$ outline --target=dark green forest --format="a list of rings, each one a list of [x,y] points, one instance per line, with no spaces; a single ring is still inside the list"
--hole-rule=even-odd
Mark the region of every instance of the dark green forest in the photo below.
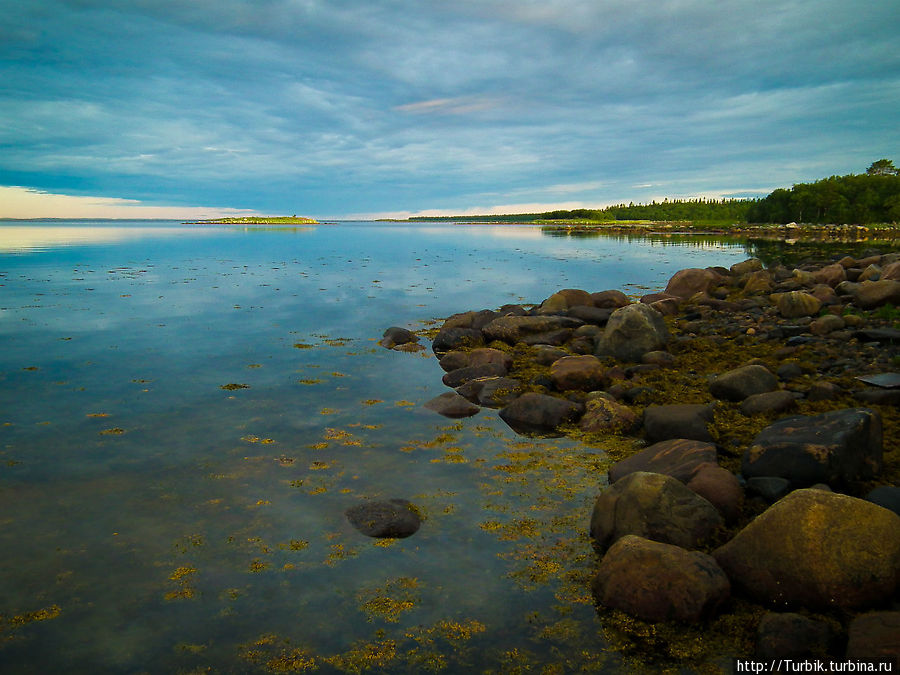
[[[881,159],[872,163],[864,174],[833,176],[810,183],[797,183],[789,189],[778,188],[763,199],[699,199],[654,201],[648,204],[621,204],[598,209],[558,210],[544,213],[428,218],[413,218],[409,220],[440,220],[497,222],[574,221],[604,222],[627,221],[690,221],[696,223],[777,223],[852,224],[900,223],[900,173],[891,160]]]

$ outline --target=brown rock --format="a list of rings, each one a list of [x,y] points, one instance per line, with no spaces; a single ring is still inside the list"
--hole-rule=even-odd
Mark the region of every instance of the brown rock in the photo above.
[[[776,294],[772,296],[773,300],[782,316],[786,318],[795,318],[807,316],[812,316],[818,313],[821,307],[821,303],[819,299],[808,293],[800,291],[791,291],[787,293]]]
[[[605,432],[625,434],[633,432],[640,424],[640,417],[629,407],[614,401],[604,398],[595,398],[586,403],[585,412],[579,423],[579,428],[588,432]]]
[[[712,615],[730,596],[730,587],[728,579],[713,559],[707,554],[687,551],[678,547],[629,535],[619,540],[607,553],[601,562],[592,584],[593,596],[598,604],[617,609],[650,622],[672,620],[687,622],[695,622]]]
[[[591,294],[592,304],[598,308],[608,308],[615,309],[630,304],[629,298],[622,292],[618,290],[607,290]]]
[[[838,607],[844,609],[862,609],[880,604],[894,593],[900,573],[900,517],[888,510],[860,499],[815,489],[801,489],[792,492],[762,513],[725,545],[715,550],[713,555],[734,585],[758,601],[791,608],[800,607],[816,610]]]
[[[868,613],[856,617],[849,626],[849,637],[846,656],[851,659],[893,658],[896,665],[900,660],[900,611],[881,611]]]
[[[631,473],[640,471],[664,474],[675,478],[684,483],[688,482],[701,465],[709,463],[715,464],[717,460],[715,447],[712,443],[683,439],[673,439],[654,444],[611,466],[609,470],[609,482],[614,483]]]
[[[729,471],[715,464],[702,464],[695,472],[686,485],[688,489],[702,497],[711,503],[727,521],[732,522],[740,517],[744,501],[744,492],[736,476]]]
[[[722,280],[721,276],[707,269],[690,268],[677,271],[669,281],[665,290],[665,293],[686,299],[698,292],[708,292]]]
[[[816,282],[827,284],[833,288],[839,283],[847,279],[845,267],[839,263],[836,263],[826,266],[814,272],[813,276]]]
[[[603,389],[607,383],[607,379],[605,375],[605,368],[598,358],[592,355],[584,355],[582,356],[568,356],[561,358],[553,363],[550,368],[550,377],[555,387],[561,391],[577,390],[588,391]]]

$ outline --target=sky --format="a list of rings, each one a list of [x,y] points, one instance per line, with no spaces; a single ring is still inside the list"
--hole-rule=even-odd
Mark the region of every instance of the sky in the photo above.
[[[344,218],[546,211],[668,198],[763,196],[775,188],[864,170],[883,156],[900,163],[900,11],[888,0],[140,0],[0,0],[0,217],[206,217],[260,214]]]

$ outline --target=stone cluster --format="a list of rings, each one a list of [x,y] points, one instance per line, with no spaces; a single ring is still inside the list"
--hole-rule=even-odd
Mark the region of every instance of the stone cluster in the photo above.
[[[516,305],[458,314],[447,319],[431,341],[450,390],[424,405],[448,418],[474,415],[484,407],[499,409],[499,416],[518,433],[555,435],[577,433],[631,435],[645,448],[613,465],[593,509],[589,533],[601,558],[592,588],[597,605],[619,609],[647,621],[699,621],[722,611],[734,593],[772,609],[759,624],[759,655],[769,658],[835,653],[832,627],[804,613],[833,611],[856,617],[845,630],[846,652],[897,655],[897,639],[870,640],[871,631],[886,636],[900,624],[900,486],[883,484],[863,494],[880,476],[884,461],[883,414],[900,403],[900,376],[891,372],[900,362],[900,333],[894,326],[893,306],[900,305],[900,253],[767,268],[755,258],[725,268],[685,269],[673,275],[664,291],[633,300],[619,291],[560,290],[535,307]],[[655,388],[660,372],[685,375],[680,354],[701,339],[708,345],[769,346],[773,358],[720,369],[716,363],[690,375],[703,379],[704,401],[674,402]],[[733,409],[745,418],[768,421],[749,439],[743,439],[716,418],[722,409]],[[392,328],[385,332],[384,346],[409,350],[418,347],[417,336]],[[794,414],[801,403],[825,412]],[[734,459],[729,470],[719,462],[724,454]]]

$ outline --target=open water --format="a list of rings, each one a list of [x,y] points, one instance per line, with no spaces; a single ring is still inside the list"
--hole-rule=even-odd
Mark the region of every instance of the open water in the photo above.
[[[633,295],[660,289],[679,268],[732,264],[748,256],[742,246],[697,239],[572,238],[546,235],[538,226],[350,223],[304,227],[185,226],[174,222],[70,222],[0,224],[0,671],[17,673],[472,672],[571,672],[585,667],[614,672],[619,661],[606,648],[607,626],[590,601],[589,581],[596,559],[586,535],[590,509],[606,467],[603,450],[567,440],[518,437],[490,409],[458,423],[428,412],[421,404],[444,391],[439,365],[429,350],[416,354],[387,351],[376,343],[392,324],[420,330],[455,312],[541,300],[561,288],[620,289]],[[352,528],[343,511],[365,499],[410,498],[426,518],[417,534],[402,540],[371,540]]]

